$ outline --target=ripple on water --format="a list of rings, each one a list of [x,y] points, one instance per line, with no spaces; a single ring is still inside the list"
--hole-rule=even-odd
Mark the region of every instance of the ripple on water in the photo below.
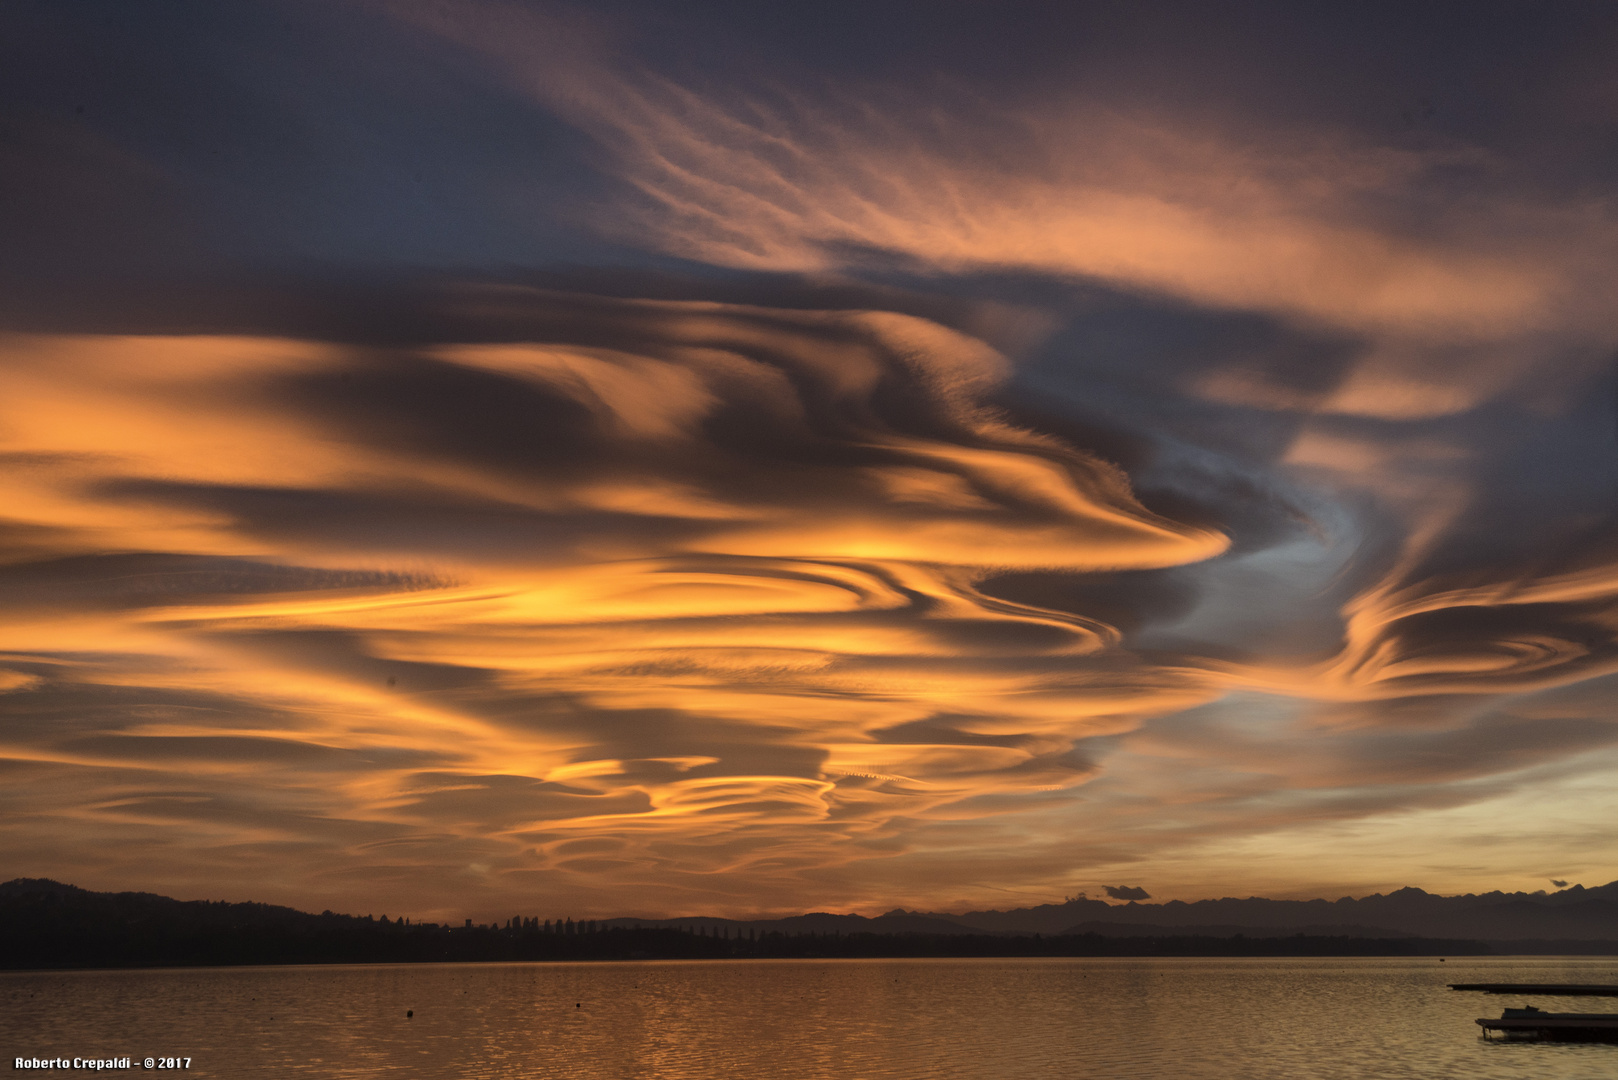
[[[1468,1080],[1607,1080],[1618,1075],[1618,1046],[1509,1044],[1481,1040],[1473,1020],[1517,1001],[1448,991],[1447,981],[1618,981],[1613,958],[1461,958],[1441,965],[1432,958],[756,961],[589,964],[396,965],[0,974],[0,1036],[8,1056],[190,1055],[194,1077],[424,1078],[617,1080],[788,1077],[803,1080],[1022,1080],[1035,1077],[1296,1080],[1303,1078],[1464,1078]]]

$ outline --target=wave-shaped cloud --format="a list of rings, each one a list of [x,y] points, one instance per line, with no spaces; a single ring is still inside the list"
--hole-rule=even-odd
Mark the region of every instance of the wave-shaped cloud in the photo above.
[[[1004,371],[994,350],[953,330],[897,313],[780,311],[706,303],[614,301],[509,289],[459,298],[532,323],[566,317],[567,330],[538,339],[385,349],[267,338],[13,338],[5,371],[12,551],[5,575],[6,654],[22,683],[11,694],[13,755],[30,772],[76,770],[100,793],[83,829],[107,836],[181,821],[212,829],[232,820],[298,844],[309,829],[396,835],[424,827],[502,847],[521,863],[641,879],[673,864],[686,874],[780,859],[776,845],[730,839],[734,830],[816,827],[794,843],[822,865],[860,856],[859,838],[890,836],[895,823],[991,794],[1062,790],[1090,775],[1075,738],[1124,728],[1197,694],[1172,677],[1145,680],[1121,667],[1112,628],[1078,614],[990,597],[972,586],[986,568],[1058,567],[1077,572],[1172,565],[1216,555],[1225,539],[1145,511],[1116,469],[1053,438],[1008,424],[980,402]],[[614,837],[615,859],[565,857],[581,838]],[[655,855],[666,844],[713,847],[697,864]],[[47,725],[66,700],[88,707]]]
[[[208,247],[186,190],[251,201],[240,163],[199,165],[72,120],[31,119],[25,147],[53,278],[1,268],[51,303],[8,303],[0,359],[0,762],[7,861],[81,884],[212,895],[229,879],[248,897],[450,915],[458,902],[570,914],[982,902],[1144,880],[1157,896],[1244,887],[1272,890],[1466,885],[1584,873],[1611,853],[1591,789],[1613,768],[1614,582],[1609,278],[1618,235],[1603,197],[1571,196],[1487,146],[1458,137],[1398,142],[1339,123],[1266,123],[1240,112],[949,82],[924,95],[877,79],[662,72],[613,35],[611,20],[543,4],[353,7],[382,61],[331,78],[341,116],[373,116],[374,143],[334,136],[387,207],[425,205],[385,150],[405,100],[514,132],[571,128],[569,184],[514,182],[515,165],[465,164],[482,202],[387,219],[404,252],[450,242],[456,271],[287,270],[282,251],[212,256],[236,275],[156,275]],[[500,221],[514,237],[546,214],[621,245],[588,249],[597,270],[519,271],[441,222]],[[1504,836],[1502,805],[1551,823]],[[623,257],[691,274],[600,270]],[[83,191],[81,217],[37,192]]]

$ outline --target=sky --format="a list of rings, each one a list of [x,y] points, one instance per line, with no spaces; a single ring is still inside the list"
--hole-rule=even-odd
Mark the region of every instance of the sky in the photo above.
[[[1618,10],[1605,3],[733,2],[15,0],[0,11],[0,814],[0,868],[88,887],[434,918],[656,916],[1011,907],[1142,889],[1155,899],[1543,889],[1618,878],[1618,239]]]

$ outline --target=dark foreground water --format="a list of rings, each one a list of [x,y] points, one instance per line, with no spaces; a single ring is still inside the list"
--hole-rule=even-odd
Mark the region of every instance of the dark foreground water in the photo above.
[[[1533,1000],[1448,991],[1449,981],[1572,981],[1618,983],[1618,959],[1533,957],[1449,959],[1121,959],[760,961],[294,967],[0,974],[0,1067],[10,1071],[16,1057],[131,1057],[138,1074],[146,1057],[189,1056],[191,1077],[480,1078],[834,1080],[1085,1078],[1277,1078],[1618,1078],[1618,1046],[1483,1042],[1473,1019]],[[1569,1011],[1618,1011],[1618,1000],[1539,999],[1537,1005]]]

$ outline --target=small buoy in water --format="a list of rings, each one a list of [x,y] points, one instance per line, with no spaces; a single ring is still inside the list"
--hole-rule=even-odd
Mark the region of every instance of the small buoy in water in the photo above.
[[[1446,962],[1445,959],[1446,958],[1440,958],[1440,962]]]
[[[407,1010],[406,1014],[407,1018],[413,1018],[413,1010]]]
[[[582,1006],[578,1003],[577,1002],[575,1008],[579,1008]]]

